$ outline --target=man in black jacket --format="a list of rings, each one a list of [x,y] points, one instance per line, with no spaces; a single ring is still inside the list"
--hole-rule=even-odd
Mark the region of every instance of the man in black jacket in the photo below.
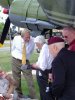
[[[48,41],[50,53],[52,53],[52,54],[54,57],[55,58],[52,63],[52,70],[53,78],[52,91],[51,91],[54,96],[58,98],[58,100],[75,100],[75,52],[73,51],[67,50],[66,48],[62,48],[64,47],[64,41],[61,39],[57,37],[51,37],[53,38],[49,39],[49,41]]]

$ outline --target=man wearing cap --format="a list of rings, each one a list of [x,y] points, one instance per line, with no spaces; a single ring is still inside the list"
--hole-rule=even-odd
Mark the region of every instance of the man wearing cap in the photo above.
[[[68,45],[69,45],[68,50],[75,51],[75,28],[71,27],[65,27],[64,29],[63,27],[62,34],[64,38],[64,39]]]
[[[21,89],[21,70],[23,72],[23,74],[27,82],[29,90],[29,94],[30,98],[31,98],[35,99],[36,97],[34,85],[32,74],[31,70],[29,70],[23,71],[21,69],[22,63],[22,58],[24,57],[21,57],[25,55],[25,54],[22,53],[22,51],[24,51],[26,51],[26,56],[26,57],[23,58],[27,58],[23,60],[25,61],[23,62],[26,62],[26,64],[29,64],[29,60],[32,53],[34,49],[35,44],[32,37],[30,35],[30,30],[26,29],[23,29],[21,33],[21,37],[20,35],[14,37],[12,45],[12,53],[11,51],[12,57],[12,72],[13,76],[17,83],[16,91],[17,91],[19,97],[22,98],[23,98],[23,94]],[[24,48],[23,47],[24,44],[25,46],[25,48]],[[24,49],[23,50],[22,49],[22,48]]]
[[[58,98],[58,100],[75,100],[75,52],[73,51],[68,50],[65,48],[64,47],[64,40],[58,37],[52,37],[52,38],[48,40],[49,50],[50,52],[53,56],[55,58],[52,63],[52,68],[53,80],[52,87],[52,91],[50,91],[54,96]]]
[[[35,39],[35,43],[38,48],[39,50],[40,48],[40,53],[38,58],[38,62],[37,60],[36,64],[32,64],[32,67],[38,69],[36,74],[37,76],[38,86],[39,84],[40,96],[41,100],[53,100],[51,95],[49,94],[49,90],[48,75],[51,68],[51,63],[53,59],[52,55],[50,54],[49,53],[48,45],[45,43],[45,39],[41,34],[39,37],[38,35]]]

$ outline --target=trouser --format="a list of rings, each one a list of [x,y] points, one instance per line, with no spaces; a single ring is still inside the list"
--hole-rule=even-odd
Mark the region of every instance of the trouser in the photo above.
[[[22,72],[27,83],[29,89],[29,93],[30,97],[35,98],[36,96],[35,92],[33,79],[31,70],[27,70],[23,71],[21,69],[22,63],[22,61],[18,59],[16,59],[12,57],[12,71],[13,77],[15,80],[17,84],[16,89],[16,90],[18,94],[22,94],[21,83],[21,70]]]
[[[48,77],[47,73],[45,73],[42,71],[41,75],[39,75],[39,71],[38,70],[36,74],[38,85],[39,85],[40,95],[40,99],[43,100],[54,100],[54,99],[50,93],[49,90],[50,85],[48,83]],[[41,71],[40,70],[40,72],[41,72]]]

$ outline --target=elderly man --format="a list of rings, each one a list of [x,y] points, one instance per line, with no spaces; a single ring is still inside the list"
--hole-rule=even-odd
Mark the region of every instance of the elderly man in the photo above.
[[[34,88],[34,84],[31,70],[29,70],[23,71],[21,69],[22,63],[22,56],[25,56],[23,55],[22,55],[22,51],[25,51],[24,54],[26,51],[26,64],[29,64],[30,55],[31,55],[34,49],[35,44],[34,43],[33,39],[30,35],[30,30],[26,29],[24,29],[23,31],[22,29],[21,36],[19,35],[14,37],[12,45],[12,53],[11,51],[12,57],[12,70],[13,76],[17,83],[16,92],[17,90],[18,95],[20,98],[24,97],[21,89],[21,71],[23,72],[23,74],[27,82],[29,90],[29,94],[30,98],[35,99],[36,97],[35,91]],[[23,47],[24,44],[25,46],[25,47],[24,49]],[[23,49],[25,50],[22,50],[22,47]]]
[[[36,69],[40,69],[38,70],[37,71],[37,75],[36,73],[37,77],[38,85],[39,85],[40,95],[41,100],[53,100],[52,95],[49,94],[49,86],[48,79],[48,75],[50,72],[51,67],[51,63],[53,59],[52,55],[50,54],[49,53],[48,45],[45,43],[45,39],[41,34],[39,37],[38,35],[35,39],[35,43],[38,48],[39,50],[40,48],[40,53],[38,58],[38,62],[37,60],[36,64],[32,64],[32,67]]]
[[[52,63],[52,70],[53,78],[52,91],[51,91],[54,96],[58,98],[58,100],[75,100],[75,52],[73,51],[68,50],[65,48],[64,47],[64,40],[58,37],[52,37],[51,40],[50,38],[48,42],[49,46],[49,50],[50,52],[53,56],[55,58]]]
[[[68,50],[75,51],[75,28],[71,27],[65,27],[64,29],[63,27],[62,34],[63,36],[65,41],[66,41],[69,46]]]

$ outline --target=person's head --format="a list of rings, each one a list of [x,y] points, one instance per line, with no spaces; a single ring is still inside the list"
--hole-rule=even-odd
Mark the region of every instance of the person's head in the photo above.
[[[44,36],[40,35],[36,37],[34,41],[35,43],[37,48],[40,49],[41,49],[44,43],[45,43],[45,39]]]
[[[30,30],[29,30],[25,28],[25,30],[24,28],[21,32],[21,36],[24,40],[25,42],[29,42],[30,38]]]
[[[0,77],[5,76],[5,72],[4,71],[0,69]]]
[[[71,27],[65,27],[64,29],[63,27],[62,34],[64,39],[69,45],[75,38],[75,28]]]
[[[65,47],[65,44],[63,39],[59,37],[50,37],[52,38],[48,39],[48,43],[49,51],[55,59],[55,57],[56,57],[60,50],[64,47]]]

